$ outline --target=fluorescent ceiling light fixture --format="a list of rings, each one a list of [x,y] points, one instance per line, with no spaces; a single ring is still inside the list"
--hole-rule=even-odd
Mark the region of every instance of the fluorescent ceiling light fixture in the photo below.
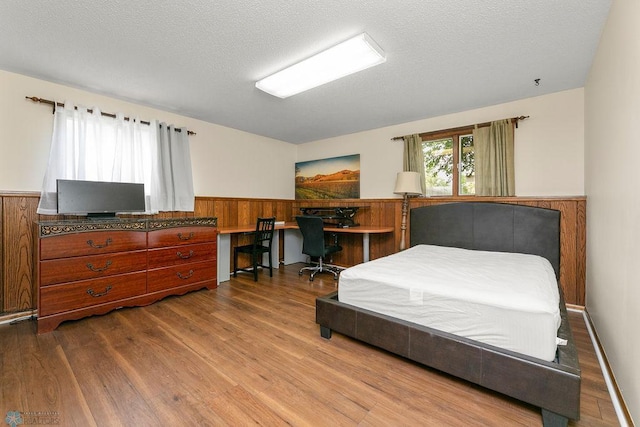
[[[285,98],[382,63],[386,61],[385,52],[365,33],[361,34],[276,73],[256,82],[256,87],[276,97]]]

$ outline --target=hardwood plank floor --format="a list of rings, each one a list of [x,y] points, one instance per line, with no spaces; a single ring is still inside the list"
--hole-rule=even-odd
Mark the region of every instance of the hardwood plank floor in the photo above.
[[[119,310],[106,315],[63,323],[56,331],[36,337],[34,321],[0,326],[0,419],[9,411],[20,411],[32,421],[58,422],[65,426],[249,425],[392,426],[542,425],[539,409],[403,359],[335,333],[330,341],[321,338],[315,320],[315,297],[335,290],[335,283],[329,275],[319,275],[310,283],[307,275],[297,276],[299,264],[276,269],[273,279],[262,271],[256,284],[250,274],[242,274],[212,291],[204,290],[177,297],[171,297],[147,307]],[[582,369],[581,420],[569,424],[576,426],[611,426],[619,424],[581,314],[572,312],[570,318]]]

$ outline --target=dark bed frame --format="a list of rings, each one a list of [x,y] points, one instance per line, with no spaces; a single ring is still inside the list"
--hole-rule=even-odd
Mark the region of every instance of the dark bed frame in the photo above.
[[[543,426],[566,426],[569,419],[579,419],[581,377],[577,353],[571,332],[561,288],[559,285],[561,324],[557,336],[568,341],[566,346],[558,346],[555,361],[549,362],[353,306],[339,302],[337,292],[316,299],[316,321],[320,326],[321,336],[330,340],[332,331],[354,338],[401,356],[541,408]],[[415,208],[410,211],[410,245],[427,244],[482,250],[536,254],[547,258],[551,263],[558,279],[560,264],[560,211],[501,203],[470,202],[445,204]]]

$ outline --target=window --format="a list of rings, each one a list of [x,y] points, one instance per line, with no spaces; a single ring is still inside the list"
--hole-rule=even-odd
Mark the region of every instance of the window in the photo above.
[[[475,194],[475,172],[473,136],[470,128],[454,130],[422,135],[426,186],[426,195],[431,196],[466,196]]]
[[[38,209],[38,214],[57,214],[56,179],[74,179],[96,181],[145,183],[146,213],[156,213],[160,211],[193,211],[193,187],[188,140],[186,128],[176,133],[173,127],[156,121],[144,124],[136,120],[126,120],[121,113],[114,118],[110,115],[104,115],[96,109],[90,111],[68,103],[55,109],[53,133],[49,159]]]
[[[405,142],[405,166],[419,170],[420,159],[416,164],[408,161],[422,156],[424,160],[426,195],[455,197],[462,196],[515,196],[514,145],[514,130],[519,120],[528,119],[528,115],[513,118],[449,129],[418,134],[419,140],[413,135],[402,137],[413,146],[408,148]],[[422,153],[419,152],[420,142],[422,146]]]

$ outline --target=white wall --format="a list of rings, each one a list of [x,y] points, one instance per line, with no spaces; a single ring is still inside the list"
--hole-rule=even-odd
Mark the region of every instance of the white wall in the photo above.
[[[402,170],[402,141],[390,141],[391,137],[457,127],[523,115],[531,116],[527,120],[520,122],[515,137],[516,195],[521,196],[584,196],[584,93],[581,88],[458,113],[308,143],[299,146],[297,162],[359,153],[361,166],[361,198],[392,198],[396,173]]]
[[[587,202],[587,309],[590,314],[629,409],[636,423],[640,421],[640,273],[638,269],[638,256],[640,252],[640,191],[638,187],[638,174],[640,154],[639,128],[640,122],[640,27],[636,24],[640,13],[640,3],[636,0],[614,0],[585,89],[585,166]]]
[[[61,85],[0,70],[0,191],[40,191],[48,157],[52,130],[53,117],[51,107],[26,100],[25,95],[60,101],[67,100],[90,107],[96,106],[109,113],[123,112],[127,116],[138,117],[143,120],[156,119],[188,128],[198,134],[189,137],[192,160],[195,192],[197,196],[243,197],[289,199],[294,197],[293,181],[296,146],[280,141],[189,118],[179,115],[122,101]]]
[[[52,126],[51,107],[26,100],[24,96],[33,96],[60,101],[68,100],[91,107],[96,106],[107,112],[122,112],[126,115],[146,119],[157,119],[193,130],[198,134],[190,137],[195,191],[200,196],[274,198],[289,199],[294,197],[294,162],[352,154],[361,154],[361,198],[392,198],[396,173],[402,169],[402,142],[389,140],[395,136],[461,126],[508,117],[530,115],[529,119],[522,122],[516,132],[516,194],[522,196],[583,195],[583,128],[583,89],[577,89],[518,101],[309,143],[298,146],[175,114],[0,70],[0,191],[39,191],[47,162]]]

